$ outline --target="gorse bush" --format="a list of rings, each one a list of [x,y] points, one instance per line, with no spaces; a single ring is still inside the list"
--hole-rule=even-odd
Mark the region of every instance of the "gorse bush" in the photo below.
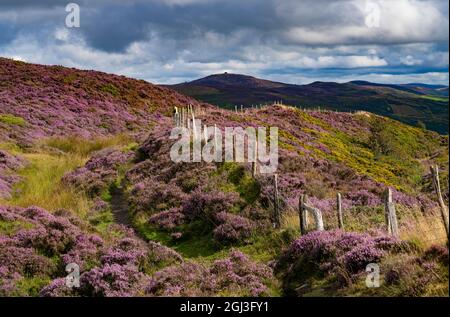
[[[21,117],[16,116],[9,114],[0,114],[0,123],[2,123],[13,126],[19,126],[24,127],[27,123],[25,119]]]

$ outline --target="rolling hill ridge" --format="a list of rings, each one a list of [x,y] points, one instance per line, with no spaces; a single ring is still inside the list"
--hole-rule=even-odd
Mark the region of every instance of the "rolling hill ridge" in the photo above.
[[[210,76],[190,82],[168,86],[181,93],[206,102],[226,108],[233,109],[235,105],[249,107],[256,104],[272,103],[276,101],[281,101],[286,104],[304,108],[320,108],[349,112],[361,110],[389,117],[414,126],[420,125],[443,134],[448,134],[449,115],[448,96],[448,87],[436,85],[414,84],[398,85],[378,84],[362,81],[354,81],[346,83],[316,82],[306,85],[297,85],[274,82],[244,75],[224,73]]]

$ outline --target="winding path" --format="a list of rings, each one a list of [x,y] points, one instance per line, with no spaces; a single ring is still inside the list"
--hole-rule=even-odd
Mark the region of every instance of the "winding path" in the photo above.
[[[129,205],[126,198],[122,187],[115,187],[111,192],[111,199],[110,203],[113,216],[115,222],[119,224],[123,225],[133,230],[135,238],[140,241],[146,246],[147,239],[134,228],[132,221],[129,211]]]

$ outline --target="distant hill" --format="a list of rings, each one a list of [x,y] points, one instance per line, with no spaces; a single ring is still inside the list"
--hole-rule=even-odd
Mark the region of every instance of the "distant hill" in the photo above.
[[[401,85],[378,84],[364,81],[354,81],[346,83],[316,82],[306,85],[297,85],[274,82],[244,75],[225,73],[210,76],[190,82],[168,86],[181,93],[206,102],[226,108],[234,108],[235,105],[249,107],[255,104],[270,103],[277,101],[298,107],[313,108],[318,107],[342,111],[353,111],[362,110],[390,117],[405,123],[416,126],[422,123],[429,129],[444,134],[448,134],[449,115],[448,90],[447,86],[420,84],[416,83]]]

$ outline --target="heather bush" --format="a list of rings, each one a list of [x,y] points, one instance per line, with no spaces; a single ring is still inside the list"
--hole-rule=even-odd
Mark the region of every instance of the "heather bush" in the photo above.
[[[183,259],[181,255],[172,249],[165,246],[161,244],[156,242],[150,241],[147,246],[148,246],[148,252],[147,259],[148,263],[152,266],[152,271],[155,267],[159,268],[177,263],[183,262]]]
[[[206,222],[216,221],[218,214],[222,212],[230,212],[237,203],[239,203],[239,196],[235,193],[227,193],[215,190],[207,192],[199,188],[193,192],[191,194],[188,200],[184,202],[182,209],[183,214],[189,219],[202,219],[208,221]]]
[[[76,296],[77,294],[77,289],[67,287],[65,278],[58,278],[54,280],[40,291],[39,296],[44,297],[67,297]]]
[[[76,238],[74,245],[67,253],[62,256],[62,261],[64,266],[70,263],[76,263],[80,268],[80,270],[85,270],[90,268],[99,263],[98,258],[101,250],[104,244],[103,240],[99,237],[95,235],[90,235],[88,236],[80,234]]]
[[[100,267],[97,267],[81,275],[80,280],[80,288],[78,292],[84,296],[103,297],[123,297],[138,296],[142,295],[146,284],[148,284],[148,277],[138,270],[136,266],[130,264],[126,265],[114,264],[106,264]]]
[[[166,231],[171,231],[185,222],[185,217],[183,213],[181,213],[181,208],[176,207],[161,212],[153,215],[149,218],[149,223],[155,225],[159,228]]]
[[[168,184],[151,179],[136,184],[130,191],[129,200],[135,211],[147,211],[152,213],[169,209],[175,207],[179,207],[186,198],[186,194],[178,187],[172,184]]]
[[[426,252],[424,256],[418,256],[415,254],[402,254],[393,256],[389,256],[383,264],[384,278],[382,286],[380,290],[380,295],[389,296],[399,296],[403,297],[420,296],[447,296],[449,287],[448,282],[448,257],[447,264],[443,263],[440,258],[429,257],[430,253]],[[431,252],[434,253],[436,249],[433,247]]]
[[[5,151],[0,150],[0,198],[11,198],[12,187],[22,179],[14,174],[19,169],[25,166],[25,162],[18,157],[11,155]]]
[[[150,295],[163,296],[210,296],[227,295],[231,294],[243,296],[258,296],[267,295],[268,290],[267,285],[271,283],[273,278],[271,269],[264,265],[253,262],[245,255],[238,251],[231,251],[229,258],[214,261],[210,267],[190,262],[186,262],[178,266],[172,266],[155,273],[145,291]]]
[[[48,258],[38,254],[36,251],[31,248],[12,246],[0,246],[0,265],[4,270],[25,276],[31,277],[37,275],[48,275],[53,273],[56,268],[54,263]]]
[[[123,238],[111,248],[106,251],[104,255],[101,256],[101,263],[104,265],[108,264],[110,265],[114,264],[125,265],[129,264],[137,267],[144,261],[146,256],[146,252],[144,248],[138,244],[139,242],[131,238]]]
[[[424,252],[423,259],[427,261],[434,260],[441,263],[445,266],[449,266],[449,250],[448,246],[433,245]]]
[[[338,230],[332,231],[317,231],[309,233],[293,242],[289,248],[283,252],[276,264],[275,270],[282,280],[283,284],[283,288],[286,294],[294,295],[297,287],[302,284],[309,283],[312,278],[316,277],[335,276],[340,283],[344,282],[339,277],[346,276],[354,276],[365,269],[367,264],[379,262],[384,256],[390,252],[401,252],[407,249],[401,241],[391,237],[385,236],[373,236],[366,234],[349,233]]]
[[[67,174],[63,178],[63,182],[84,190],[92,196],[100,195],[118,176],[118,170],[120,166],[130,161],[133,156],[133,152],[123,152],[119,150],[111,149],[104,149],[94,154],[87,162],[84,167],[79,168]]]
[[[251,220],[247,218],[229,213],[225,212],[221,212],[215,217],[219,224],[213,231],[214,237],[216,241],[222,244],[230,244],[234,243],[243,242],[250,237],[255,227]]]

